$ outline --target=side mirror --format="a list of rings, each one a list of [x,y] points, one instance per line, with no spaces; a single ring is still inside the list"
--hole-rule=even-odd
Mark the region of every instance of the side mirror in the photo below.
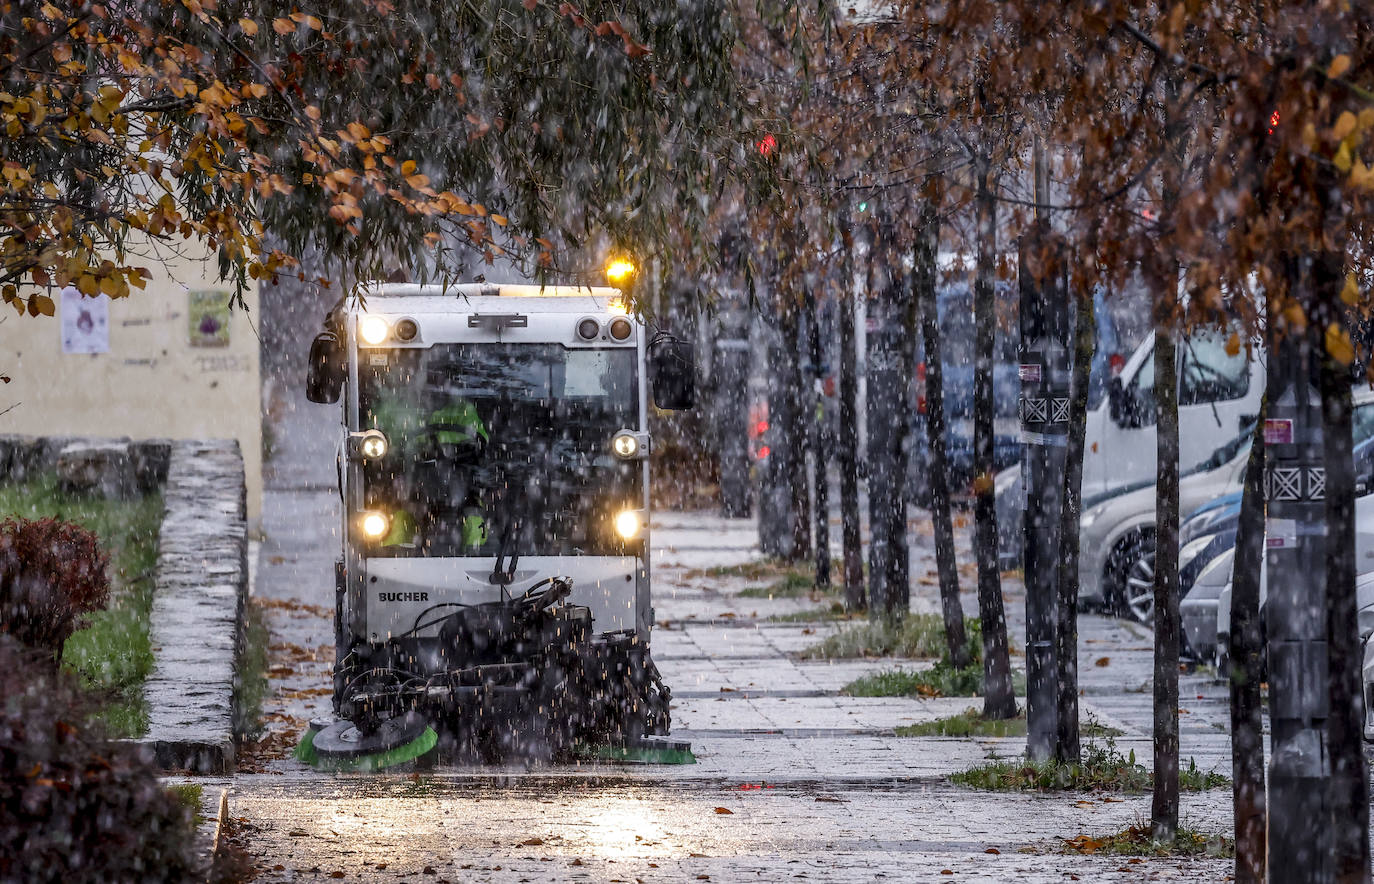
[[[1127,398],[1124,387],[1119,377],[1113,377],[1110,382],[1108,390],[1108,395],[1110,415],[1113,421],[1119,424],[1123,423],[1125,414],[1127,410],[1126,403]]]
[[[689,342],[666,336],[650,344],[648,356],[648,375],[655,406],[665,410],[686,410],[694,407],[696,394],[696,370],[694,349]]]
[[[332,332],[322,332],[312,340],[308,361],[306,385],[306,395],[308,400],[315,403],[328,404],[336,403],[339,398],[345,374],[343,354],[338,338]]]
[[[1146,425],[1142,411],[1142,404],[1133,392],[1126,388],[1119,377],[1113,377],[1108,390],[1110,414],[1113,421],[1123,428],[1138,428]]]

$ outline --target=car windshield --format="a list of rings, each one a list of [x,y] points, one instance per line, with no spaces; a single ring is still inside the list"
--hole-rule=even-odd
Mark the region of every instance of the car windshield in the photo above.
[[[616,459],[609,445],[617,430],[639,428],[636,359],[634,349],[571,349],[555,344],[439,344],[428,349],[364,350],[360,355],[360,428],[380,428],[389,440],[386,456],[363,465],[365,507],[388,517],[388,531],[368,554],[387,556],[450,556],[620,554],[625,550],[613,529],[616,513],[643,507],[641,462]]]
[[[1352,431],[1353,443],[1357,445],[1374,437],[1374,402],[1369,402],[1355,407],[1352,412]]]

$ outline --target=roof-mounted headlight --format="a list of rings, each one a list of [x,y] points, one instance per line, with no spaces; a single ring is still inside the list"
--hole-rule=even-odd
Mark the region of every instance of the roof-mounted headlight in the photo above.
[[[386,341],[390,333],[390,327],[387,321],[380,316],[366,315],[359,319],[358,326],[358,334],[367,345],[379,345]]]
[[[592,317],[584,317],[577,322],[576,328],[576,332],[579,338],[585,341],[593,341],[600,337],[602,330],[601,323],[596,319]]]

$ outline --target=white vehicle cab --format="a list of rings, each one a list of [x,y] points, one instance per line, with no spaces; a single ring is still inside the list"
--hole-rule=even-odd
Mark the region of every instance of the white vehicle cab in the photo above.
[[[1250,360],[1243,346],[1233,355],[1227,352],[1228,332],[1205,330],[1192,333],[1178,348],[1180,470],[1187,471],[1211,455],[1221,445],[1236,436],[1243,427],[1255,421],[1266,382],[1263,359]],[[1154,482],[1157,466],[1155,419],[1155,390],[1154,334],[1149,334],[1111,383],[1109,395],[1101,406],[1087,414],[1083,476],[1083,497],[1142,481]]]

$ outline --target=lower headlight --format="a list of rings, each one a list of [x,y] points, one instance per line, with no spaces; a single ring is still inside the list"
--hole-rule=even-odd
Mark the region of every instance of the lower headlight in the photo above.
[[[614,519],[614,526],[617,534],[626,541],[638,536],[642,528],[642,522],[640,514],[633,510],[625,510],[616,515]]]
[[[1197,538],[1185,543],[1181,546],[1178,558],[1178,569],[1186,568],[1211,542],[1212,538],[1208,536]]]
[[[385,536],[389,528],[390,520],[386,515],[380,512],[373,511],[364,513],[360,521],[362,532],[369,539],[376,540]]]

